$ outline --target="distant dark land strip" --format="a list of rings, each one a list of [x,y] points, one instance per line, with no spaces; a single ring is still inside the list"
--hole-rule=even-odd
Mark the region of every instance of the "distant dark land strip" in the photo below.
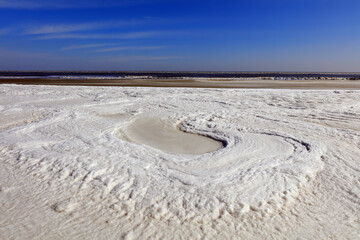
[[[193,71],[189,72],[179,71],[178,72],[174,71],[169,72],[163,71],[0,71],[0,76],[17,77],[15,76],[24,77],[34,77],[43,78],[66,77],[70,76],[74,77],[78,76],[80,77],[84,76],[101,77],[139,77],[162,78],[168,79],[173,78],[214,78],[281,78],[294,80],[307,78],[312,79],[325,80],[328,78],[345,78],[349,80],[360,80],[360,73],[351,73],[347,72],[343,73],[309,72],[225,72]],[[280,81],[284,79],[276,79]]]
[[[135,87],[175,87],[198,88],[251,88],[258,89],[256,88],[269,89],[319,89],[328,90],[344,89],[349,90],[356,89],[360,90],[360,80],[285,80],[251,79],[218,79],[204,78],[200,79],[196,78],[179,79],[173,78],[169,79],[165,78],[141,79],[143,78],[113,79],[63,79],[29,78],[23,77],[25,78],[4,78],[0,79],[0,84],[12,84],[35,85],[56,85],[79,86],[112,86]]]

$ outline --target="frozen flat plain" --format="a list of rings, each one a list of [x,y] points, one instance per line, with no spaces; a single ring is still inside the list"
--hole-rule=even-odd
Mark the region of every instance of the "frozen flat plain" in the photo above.
[[[0,85],[0,239],[231,239],[360,239],[360,91],[352,90],[331,91],[309,90],[273,90],[107,87],[42,86]],[[214,147],[215,151],[196,153],[176,154],[167,152],[167,142],[152,146],[144,136],[139,137],[139,132],[146,135],[161,128],[161,122],[166,126],[162,137],[175,130],[223,143],[223,147]],[[149,119],[157,123],[147,133],[136,128],[140,125],[150,126]]]

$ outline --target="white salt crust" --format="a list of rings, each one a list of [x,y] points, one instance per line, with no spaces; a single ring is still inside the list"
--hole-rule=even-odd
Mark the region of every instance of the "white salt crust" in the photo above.
[[[87,87],[0,85],[0,93],[0,177],[0,239],[20,239],[36,236],[40,239],[120,239],[182,239],[245,238],[272,239],[351,238],[359,236],[360,187],[359,178],[360,94],[356,91],[311,91],[214,89]],[[175,129],[217,140],[222,146],[211,151],[188,154],[171,153],[140,141],[132,141],[131,129],[139,119],[156,119]]]

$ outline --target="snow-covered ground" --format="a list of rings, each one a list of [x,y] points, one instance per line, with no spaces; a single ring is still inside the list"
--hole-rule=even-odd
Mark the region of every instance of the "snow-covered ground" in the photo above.
[[[247,90],[225,89],[88,87],[0,85],[0,239],[237,239],[360,239],[360,91]],[[201,154],[172,154],[131,139],[137,123],[150,120],[156,121],[155,132],[160,123],[185,132],[204,136],[222,143],[223,148]]]

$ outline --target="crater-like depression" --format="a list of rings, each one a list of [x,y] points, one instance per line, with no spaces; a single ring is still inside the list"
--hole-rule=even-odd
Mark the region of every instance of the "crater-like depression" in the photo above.
[[[196,134],[184,132],[157,118],[146,117],[138,119],[131,123],[124,131],[126,136],[129,141],[140,144],[144,144],[167,153],[176,154],[202,154],[215,151],[220,149],[223,147],[223,143],[214,139]]]

